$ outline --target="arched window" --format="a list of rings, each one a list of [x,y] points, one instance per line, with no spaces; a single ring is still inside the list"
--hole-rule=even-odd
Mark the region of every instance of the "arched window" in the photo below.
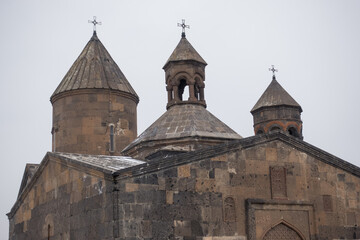
[[[263,131],[263,129],[262,131],[261,129],[257,131],[256,134],[257,135],[265,133]]]
[[[109,126],[110,130],[110,139],[109,150],[110,152],[114,152],[115,145],[114,140],[114,124],[110,124]]]
[[[194,89],[195,98],[198,100],[199,100],[200,90],[200,88],[198,84],[195,84]]]
[[[183,101],[187,101],[189,97],[189,90],[187,86],[186,80],[185,79],[181,79],[183,80],[180,80],[180,83],[178,89],[178,95],[180,100]]]
[[[292,136],[298,137],[299,135],[297,130],[295,129],[297,128],[291,127],[288,128],[288,133]]]
[[[227,222],[236,222],[236,214],[235,203],[234,198],[230,197],[227,197],[224,201],[224,207],[223,205],[224,211],[224,221]]]
[[[280,131],[280,127],[276,126],[275,126],[271,128],[270,131],[271,132],[276,131]]]

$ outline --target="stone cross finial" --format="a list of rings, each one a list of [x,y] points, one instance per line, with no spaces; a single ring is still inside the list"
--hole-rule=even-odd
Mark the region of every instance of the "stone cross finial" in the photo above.
[[[275,70],[274,65],[270,65],[273,67],[269,68],[270,69],[268,70],[273,72],[273,78],[275,78],[275,72],[278,72],[278,69],[276,69]]]
[[[88,23],[92,23],[93,25],[93,31],[96,32],[96,25],[101,25],[102,23],[101,22],[97,22],[96,17],[95,15],[93,18],[93,21],[89,20],[88,19]]]
[[[189,28],[190,30],[190,26],[185,24],[185,19],[182,19],[182,23],[178,23],[177,25],[178,27],[182,27],[182,36],[181,34],[182,38],[185,38],[186,37],[185,32],[185,28]]]

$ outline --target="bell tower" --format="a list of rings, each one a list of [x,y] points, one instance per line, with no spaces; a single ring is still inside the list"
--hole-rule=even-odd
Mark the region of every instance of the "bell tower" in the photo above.
[[[182,32],[181,39],[177,46],[167,61],[163,68],[165,72],[166,89],[168,93],[168,98],[167,109],[175,105],[188,104],[197,104],[206,107],[204,92],[205,84],[205,68],[207,64],[201,56],[197,52],[186,38],[185,32],[185,28],[189,28],[189,26],[185,24],[185,20],[182,20],[182,23],[177,25],[182,27]]]
[[[277,81],[275,74],[276,70],[273,65],[269,70],[273,72],[272,81],[260,98],[251,111],[254,121],[254,129],[255,135],[269,133],[273,131],[280,131],[298,138],[303,139],[302,130],[302,123],[301,116],[302,108],[286,91]]]

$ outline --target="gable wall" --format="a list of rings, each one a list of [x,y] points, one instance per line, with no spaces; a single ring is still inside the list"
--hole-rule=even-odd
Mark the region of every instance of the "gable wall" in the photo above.
[[[241,150],[230,152],[226,154],[132,178],[128,178],[120,181],[119,204],[119,232],[121,239],[133,239],[139,237],[146,239],[201,239],[205,240],[218,239],[262,239],[267,230],[281,222],[299,232],[304,239],[327,239],[352,238],[360,235],[359,229],[354,227],[360,217],[359,197],[360,189],[360,179],[342,170],[326,164],[303,152],[297,150],[279,141],[274,141],[268,143]],[[282,197],[273,197],[270,172],[272,166],[285,167],[286,171],[286,195]]]
[[[112,183],[105,180],[103,174],[93,170],[89,170],[85,173],[78,169],[60,163],[57,159],[52,158],[45,167],[37,180],[23,200],[20,206],[12,217],[10,217],[10,230],[9,239],[13,240],[18,239],[48,239],[49,234],[51,239],[111,239],[113,231],[112,222]],[[50,231],[47,229],[50,224]]]

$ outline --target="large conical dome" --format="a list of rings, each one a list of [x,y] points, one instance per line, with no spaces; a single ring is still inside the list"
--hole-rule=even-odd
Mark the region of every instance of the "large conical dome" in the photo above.
[[[122,149],[135,139],[137,135],[137,115],[136,110],[139,98],[134,90],[118,66],[98,38],[95,31],[93,35],[81,53],[54,92],[50,99],[53,106],[53,127],[52,129],[53,151],[60,152],[103,155],[119,155]]]
[[[81,53],[63,79],[56,89],[51,97],[52,100],[57,95],[64,92],[81,89],[104,89],[117,90],[130,95],[130,96],[138,101],[138,96],[118,66],[112,58],[104,46],[98,38],[95,31],[93,35]]]

